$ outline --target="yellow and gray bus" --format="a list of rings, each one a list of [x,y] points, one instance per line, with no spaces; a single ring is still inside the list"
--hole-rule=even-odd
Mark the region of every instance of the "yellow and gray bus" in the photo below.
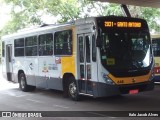
[[[153,34],[152,36],[151,34],[152,40],[152,45],[154,56],[155,64],[154,71],[155,77],[154,78],[154,82],[160,82],[160,34]]]
[[[29,91],[33,90],[37,87],[41,88],[54,89],[63,91],[65,96],[69,96],[74,100],[78,100],[81,95],[93,96],[94,98],[124,94],[134,94],[139,92],[151,90],[154,88],[153,80],[153,57],[150,34],[146,21],[142,19],[116,16],[105,16],[103,17],[93,17],[81,19],[68,23],[53,25],[47,25],[32,29],[15,33],[15,34],[4,36],[2,38],[2,69],[4,77],[9,81],[18,82],[21,90],[24,91]]]

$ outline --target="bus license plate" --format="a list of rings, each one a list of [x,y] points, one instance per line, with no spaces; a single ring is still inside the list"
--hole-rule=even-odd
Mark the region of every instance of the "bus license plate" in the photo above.
[[[135,90],[131,90],[130,89],[129,94],[136,94],[140,91],[137,89],[133,89]]]

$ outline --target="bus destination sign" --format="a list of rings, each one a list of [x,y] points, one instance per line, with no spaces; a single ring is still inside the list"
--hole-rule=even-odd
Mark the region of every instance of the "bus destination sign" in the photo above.
[[[141,22],[130,22],[126,21],[128,22],[124,21],[126,22],[120,21],[116,22],[110,21],[105,21],[104,24],[105,27],[111,27],[124,28],[140,28],[141,26]]]

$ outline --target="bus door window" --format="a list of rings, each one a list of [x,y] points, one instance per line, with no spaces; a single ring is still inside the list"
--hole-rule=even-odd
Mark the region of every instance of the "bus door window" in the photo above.
[[[80,68],[80,78],[83,79],[84,79],[85,74],[84,71],[84,64],[81,63],[84,63],[84,45],[83,36],[80,36],[79,39],[79,54]]]
[[[95,35],[93,35],[92,38],[92,61],[95,62],[96,62],[96,46]]]
[[[7,77],[8,81],[12,81],[13,80],[12,77],[13,68],[12,67],[12,45],[10,44],[8,45],[6,45],[6,63]]]
[[[85,43],[86,41],[85,45],[86,51],[85,50],[86,54],[86,64],[85,62],[86,67],[85,65],[86,75],[85,88],[86,88],[85,92],[88,94],[92,94],[93,88],[92,90],[93,86],[92,88],[91,75],[91,36],[90,35],[86,35],[85,38]]]
[[[91,39],[90,41],[90,36],[86,36],[85,38],[86,42],[86,63],[88,63],[92,62],[90,60],[90,47],[91,43],[90,45]],[[87,74],[87,80],[90,79],[91,79],[91,65],[89,64],[87,64],[86,68]]]
[[[11,52],[12,46],[7,46],[8,51],[7,49],[8,53],[8,62],[11,62],[12,56],[11,58],[12,54]]]
[[[91,40],[91,36],[89,35],[80,35],[78,38],[78,48],[79,54],[80,70],[79,68],[80,72],[80,77],[81,81],[79,83],[79,88],[80,92],[90,94],[92,94],[92,82],[90,81],[91,79],[91,43],[92,45]]]
[[[5,46],[4,48],[5,44],[3,40],[2,45],[2,57],[5,57]]]
[[[88,36],[84,37],[86,38],[86,62],[89,63],[90,63],[90,37]]]

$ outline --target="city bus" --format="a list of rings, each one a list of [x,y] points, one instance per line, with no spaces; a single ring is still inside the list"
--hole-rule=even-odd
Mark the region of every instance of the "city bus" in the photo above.
[[[2,39],[2,68],[3,76],[9,81],[19,83],[19,86],[22,91],[31,91],[37,88],[53,89],[63,91],[65,97],[69,97],[74,100],[79,100],[80,96],[84,95],[93,97],[93,98],[119,95],[126,94],[135,94],[144,91],[152,90],[154,87],[153,76],[154,78],[153,69],[153,57],[150,34],[146,21],[142,19],[119,16],[104,16],[102,17],[92,17],[76,20],[68,23],[52,25],[44,25],[33,29],[22,31],[9,35],[3,36]]]
[[[160,35],[158,34],[153,34],[152,36],[151,34],[152,42],[153,51],[155,63],[154,71],[155,77],[154,78],[154,82],[160,82]]]

